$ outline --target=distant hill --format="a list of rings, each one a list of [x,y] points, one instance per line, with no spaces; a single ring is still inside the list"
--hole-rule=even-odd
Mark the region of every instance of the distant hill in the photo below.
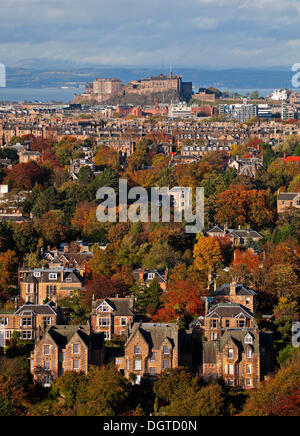
[[[7,86],[13,88],[24,88],[72,86],[76,86],[83,85],[87,82],[92,81],[98,77],[112,77],[119,78],[125,83],[135,79],[140,79],[161,73],[168,74],[169,70],[166,68],[152,67],[129,67],[95,66],[80,66],[70,63],[57,62],[52,65],[50,61],[45,63],[35,60],[30,60],[7,68]],[[184,81],[192,81],[196,91],[201,87],[206,88],[213,87],[218,89],[222,88],[235,89],[242,89],[291,88],[291,83],[292,73],[289,71],[269,69],[270,70],[256,69],[227,69],[219,70],[181,67],[177,67],[173,69],[173,74],[182,74]]]

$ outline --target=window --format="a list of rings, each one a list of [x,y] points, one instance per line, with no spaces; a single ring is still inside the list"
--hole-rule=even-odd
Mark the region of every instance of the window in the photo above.
[[[170,353],[169,346],[164,346],[163,349],[163,354],[165,355],[169,355]]]
[[[110,340],[110,333],[111,332],[107,331],[102,332],[104,333],[104,339],[106,340]]]
[[[11,331],[5,331],[5,337],[6,339],[10,339],[11,337]]]
[[[152,352],[150,356],[150,362],[155,362],[156,360],[156,353],[154,352]]]
[[[8,324],[8,317],[4,317],[0,318],[0,326],[7,326]]]
[[[126,369],[129,370],[130,368],[130,361],[128,360],[126,360]]]
[[[246,357],[249,359],[253,358],[252,357],[252,350],[248,349],[246,352]]]
[[[118,365],[122,364],[122,359],[116,359],[115,361],[116,365]]]
[[[70,282],[68,283],[72,282],[72,278],[70,277],[68,278],[66,278],[66,282]]]
[[[134,370],[139,371],[142,369],[142,361],[140,360],[134,360]]]
[[[50,370],[50,362],[51,361],[48,360],[44,361],[44,370]]]
[[[234,374],[234,366],[230,364],[228,367],[229,367],[229,374],[232,375]]]
[[[44,345],[44,355],[50,355],[50,345]]]
[[[25,331],[27,330],[21,332],[21,338],[24,340],[31,340],[32,338],[32,333],[31,329],[30,331]]]
[[[148,279],[150,280],[154,279],[155,275],[154,273],[148,273]]]
[[[57,280],[57,273],[49,273],[49,280]]]
[[[252,386],[252,380],[250,379],[246,379],[246,386]]]
[[[141,348],[139,346],[135,346],[134,349],[134,354],[138,354],[137,355],[141,354]]]
[[[41,275],[41,273],[39,272],[35,272],[33,273],[34,277],[40,277]]]
[[[224,373],[227,374],[228,372],[228,365],[226,364],[224,364]]]
[[[233,354],[234,350],[233,349],[229,349],[228,352],[228,357],[229,359],[233,359]]]
[[[30,317],[23,317],[22,319],[21,317],[22,322],[22,326],[24,327],[28,327],[26,326],[31,327],[32,325],[32,318]]]
[[[122,330],[121,333],[122,336],[125,336],[126,333],[125,330]]]
[[[250,301],[250,297],[247,297],[246,300],[246,305],[250,305],[251,299]]]
[[[44,387],[49,387],[50,385],[50,377],[49,375],[45,375],[44,378]]]
[[[65,360],[65,352],[60,351],[59,354],[59,360],[60,362],[64,362]]]
[[[251,366],[252,365],[248,364],[246,366],[246,372],[247,374],[251,374]]]
[[[110,319],[108,318],[100,318],[99,321],[99,326],[106,327],[110,325]]]
[[[101,307],[101,312],[108,312],[108,306],[105,304],[104,303]]]
[[[237,325],[236,326],[240,328],[246,327],[245,326],[245,320],[237,320]]]
[[[232,379],[229,379],[228,381],[228,385],[231,386],[235,385],[234,384]]]
[[[212,319],[210,322],[210,327],[213,328],[217,328],[217,320],[216,319]]]
[[[163,360],[163,369],[169,369],[170,367],[170,360]]]
[[[47,326],[52,324],[52,318],[50,317],[43,317],[43,322],[44,326]]]
[[[150,367],[150,374],[152,375],[156,375],[156,368],[154,367]]]
[[[252,336],[248,333],[245,337],[245,343],[248,344],[252,344],[253,340]]]
[[[47,285],[46,288],[46,297],[49,299],[53,298],[52,297],[56,295],[56,285]]]
[[[79,360],[73,360],[73,368],[74,370],[78,370],[79,368]]]
[[[73,354],[79,354],[79,344],[73,344]]]
[[[230,324],[230,320],[226,320],[225,322],[226,328],[229,328]]]
[[[126,326],[126,320],[127,322],[126,318],[121,318],[121,324],[122,326]]]

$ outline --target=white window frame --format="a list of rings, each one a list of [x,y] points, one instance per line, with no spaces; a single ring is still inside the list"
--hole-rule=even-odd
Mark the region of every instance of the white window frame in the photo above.
[[[135,359],[134,362],[134,370],[137,371],[141,371],[142,369],[142,360],[140,359]]]
[[[57,273],[49,273],[49,280],[57,280]]]

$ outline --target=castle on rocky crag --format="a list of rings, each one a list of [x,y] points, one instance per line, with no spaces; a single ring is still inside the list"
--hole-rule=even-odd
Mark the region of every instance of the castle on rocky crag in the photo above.
[[[125,85],[120,80],[115,78],[97,78],[91,83],[87,83],[84,94],[74,96],[74,103],[96,103],[117,104],[122,103],[143,104],[151,103],[156,99],[168,103],[175,99],[188,101],[192,95],[192,82],[182,82],[182,76],[170,73],[167,77],[163,74],[139,80],[134,80]]]

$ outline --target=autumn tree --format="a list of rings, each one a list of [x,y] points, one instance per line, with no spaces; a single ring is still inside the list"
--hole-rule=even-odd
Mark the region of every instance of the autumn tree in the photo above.
[[[168,287],[168,291],[163,294],[161,299],[164,306],[163,308],[159,310],[153,318],[156,321],[174,321],[180,316],[181,318],[185,317],[190,318],[199,315],[203,312],[203,302],[202,297],[204,294],[204,290],[200,289],[199,282],[189,279],[173,283]]]
[[[92,368],[86,377],[85,383],[81,384],[77,396],[76,406],[78,416],[115,416],[126,410],[127,400],[129,393],[129,386],[127,381],[120,373],[114,365],[108,365],[100,368]]]
[[[195,266],[200,270],[207,269],[210,271],[214,271],[217,265],[223,262],[223,258],[221,245],[219,239],[215,237],[208,237],[200,236],[198,242],[195,244],[193,254],[195,261]]]
[[[9,288],[16,284],[16,272],[18,263],[18,259],[15,252],[12,250],[7,250],[6,252],[0,253],[0,292],[5,293],[9,290]]]
[[[262,383],[259,389],[252,391],[241,414],[243,416],[299,416],[300,412],[300,387],[299,383],[300,377],[300,350],[298,347],[297,352],[287,364],[283,366],[272,379]]]

